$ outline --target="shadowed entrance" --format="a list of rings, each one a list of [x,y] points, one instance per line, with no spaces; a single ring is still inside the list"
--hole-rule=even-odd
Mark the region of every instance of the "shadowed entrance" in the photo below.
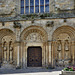
[[[42,67],[42,48],[40,47],[29,47],[27,51],[27,67]]]

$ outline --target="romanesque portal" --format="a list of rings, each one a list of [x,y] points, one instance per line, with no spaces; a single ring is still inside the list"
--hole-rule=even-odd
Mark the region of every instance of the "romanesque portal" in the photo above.
[[[63,26],[56,29],[53,33],[52,37],[52,41],[48,41],[48,37],[46,36],[48,36],[44,29],[42,27],[38,26],[31,26],[27,28],[26,28],[20,33],[19,34],[19,29],[16,29],[16,34],[13,31],[8,29],[1,29],[0,32],[1,33],[0,38],[1,43],[0,46],[0,55],[1,67],[4,68],[15,68],[19,66],[24,67],[22,68],[29,67],[47,67],[51,65],[52,66],[63,66],[67,65],[66,66],[70,64],[74,64],[75,53],[74,48],[75,44],[74,42],[75,36],[74,32],[75,34],[75,29],[69,26]],[[17,36],[15,35],[17,34],[18,34]]]

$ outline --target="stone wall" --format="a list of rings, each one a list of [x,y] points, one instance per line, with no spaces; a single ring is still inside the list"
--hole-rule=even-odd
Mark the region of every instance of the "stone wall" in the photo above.
[[[75,72],[73,71],[61,71],[61,74],[59,75],[75,75]]]

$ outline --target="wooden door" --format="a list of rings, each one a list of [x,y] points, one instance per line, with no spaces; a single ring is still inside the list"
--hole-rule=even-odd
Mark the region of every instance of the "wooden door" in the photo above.
[[[27,51],[27,66],[30,67],[41,67],[42,65],[42,51],[41,47],[29,47]]]

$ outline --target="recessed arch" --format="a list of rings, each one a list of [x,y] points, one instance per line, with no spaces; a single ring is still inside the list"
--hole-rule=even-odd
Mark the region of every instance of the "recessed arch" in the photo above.
[[[16,35],[15,34],[12,30],[8,29],[7,29],[3,28],[5,29],[0,29],[0,42],[4,36],[10,36],[14,39],[16,39]]]
[[[73,41],[75,38],[75,29],[73,27],[69,26],[62,26],[58,28],[54,31],[54,32],[52,36],[53,38],[51,39],[56,40],[58,35],[62,33],[64,33],[68,34],[71,38]]]
[[[26,28],[22,31],[21,36],[21,40],[26,40],[27,36],[32,33],[35,32],[33,33],[38,33],[42,36],[44,41],[47,41],[48,37],[47,33],[42,27],[38,26],[30,26]]]
[[[57,65],[62,65],[63,62],[61,61],[64,60],[65,65],[68,65],[71,58],[74,59],[71,57],[74,57],[74,54],[70,51],[74,51],[75,49],[74,50],[75,42],[75,29],[73,27],[69,26],[62,26],[58,28],[54,31],[54,32],[52,36],[53,37],[52,40],[53,38],[52,44],[53,46],[52,53],[53,51],[52,55],[53,59],[52,57],[52,62],[53,60],[57,61],[58,60],[57,64],[58,62],[59,64]],[[72,45],[73,45],[73,46],[72,47]],[[67,61],[67,62],[66,63],[66,61]],[[61,62],[61,63],[60,64],[60,62]]]

